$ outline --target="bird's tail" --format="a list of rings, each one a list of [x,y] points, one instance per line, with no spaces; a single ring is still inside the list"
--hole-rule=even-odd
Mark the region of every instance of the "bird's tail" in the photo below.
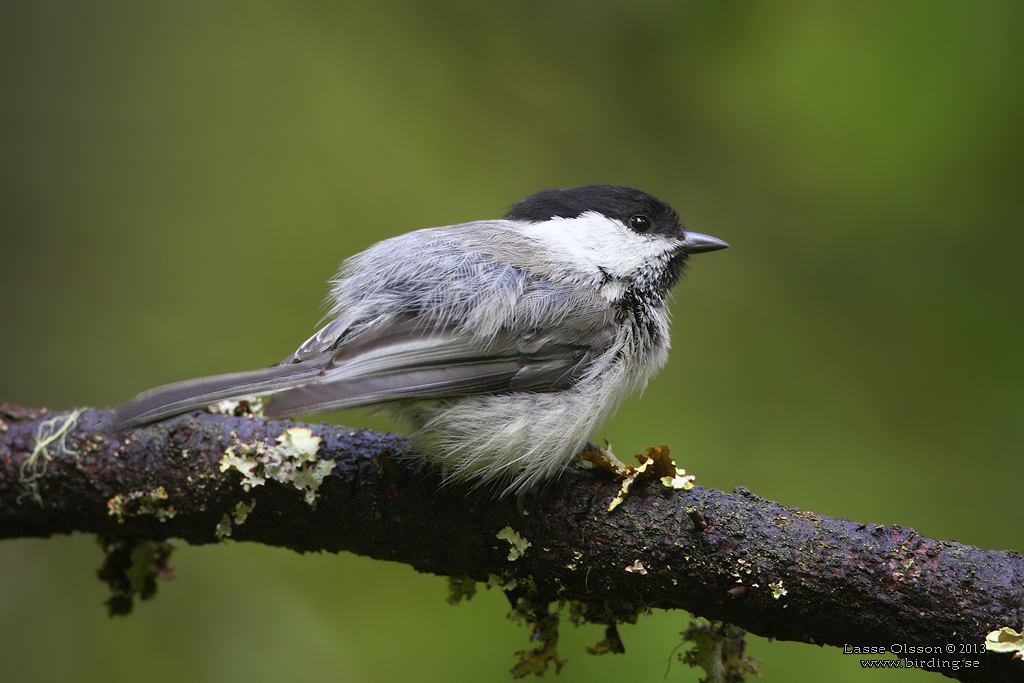
[[[322,370],[322,363],[311,363],[307,362],[273,366],[265,369],[194,379],[155,388],[139,394],[136,398],[117,407],[111,420],[111,425],[116,429],[125,429],[141,426],[210,405],[219,401],[271,393],[300,386],[312,380]]]

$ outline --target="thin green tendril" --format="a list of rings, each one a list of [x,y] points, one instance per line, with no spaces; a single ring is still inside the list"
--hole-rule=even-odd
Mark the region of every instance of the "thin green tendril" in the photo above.
[[[19,481],[25,489],[17,498],[17,502],[21,503],[25,497],[31,497],[41,505],[42,499],[39,490],[38,479],[45,475],[49,463],[54,457],[47,448],[57,440],[57,452],[78,458],[79,454],[75,451],[69,449],[66,444],[66,438],[67,434],[83,411],[76,409],[69,413],[62,425],[58,429],[57,424],[60,420],[60,415],[39,423],[36,434],[36,441],[33,451],[21,464],[19,474]]]

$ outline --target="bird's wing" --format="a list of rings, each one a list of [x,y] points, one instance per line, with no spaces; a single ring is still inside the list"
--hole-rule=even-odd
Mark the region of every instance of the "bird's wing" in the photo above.
[[[449,243],[473,232],[454,227],[416,232],[396,239],[415,240],[423,255],[421,268],[411,275],[406,267],[397,267],[391,255],[403,251],[382,242],[355,259],[352,270],[359,276],[337,281],[334,292],[346,304],[336,311],[337,316],[282,363],[263,370],[196,379],[150,390],[116,409],[110,421],[117,428],[140,426],[224,400],[253,395],[275,395],[264,412],[272,416],[292,415],[410,399],[426,399],[514,391],[558,391],[572,386],[615,341],[614,313],[607,302],[581,288],[557,284],[536,273],[530,263],[506,264],[481,243],[468,252],[453,251]],[[492,326],[483,332],[478,320],[486,320]],[[480,280],[490,285],[481,291]],[[376,283],[364,292],[366,282]],[[370,277],[362,271],[375,269]]]
[[[381,324],[346,341],[331,352],[330,360],[311,359],[305,362],[323,362],[321,372],[308,383],[275,394],[264,411],[269,416],[286,416],[376,404],[407,399],[436,399],[468,395],[524,391],[550,392],[568,388],[585,373],[593,360],[609,348],[615,337],[614,325],[605,324],[587,329],[545,329],[543,334],[525,336],[502,332],[485,342],[470,333],[451,328],[440,328],[420,316],[406,315]]]

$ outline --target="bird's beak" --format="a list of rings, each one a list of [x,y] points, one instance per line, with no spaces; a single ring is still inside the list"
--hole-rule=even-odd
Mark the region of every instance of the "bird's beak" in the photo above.
[[[729,246],[725,241],[703,234],[694,232],[686,231],[684,239],[681,248],[686,254],[690,254],[713,251],[723,249]]]

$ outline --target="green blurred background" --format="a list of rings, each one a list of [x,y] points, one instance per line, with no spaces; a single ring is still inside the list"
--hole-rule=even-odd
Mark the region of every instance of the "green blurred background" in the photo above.
[[[1024,5],[1020,2],[521,2],[34,2],[0,3],[0,283],[4,301],[0,339],[0,401],[57,408],[113,405],[161,382],[265,366],[282,358],[316,328],[328,279],[343,258],[377,241],[410,229],[499,216],[508,205],[538,189],[604,182],[638,186],[672,203],[691,227],[728,240],[732,249],[696,259],[674,298],[673,359],[642,397],[629,401],[603,430],[621,455],[667,442],[700,484],[730,490],[738,484],[785,504],[865,522],[909,525],[930,536],[997,549],[1024,549],[1019,517],[1024,460],[1024,231]],[[506,621],[504,596],[490,590],[455,608],[445,604],[446,580],[354,556],[309,555],[243,544],[179,549],[173,560],[178,576],[128,618],[107,618],[94,539],[80,537],[0,542],[0,681],[507,681],[514,651],[527,647],[527,631]],[[686,614],[657,612],[622,630],[626,656],[588,657],[583,649],[601,638],[600,627],[564,628],[562,681],[660,680]],[[836,649],[750,639],[767,681],[863,681],[859,664]],[[383,418],[354,411],[330,416],[346,425],[391,429]],[[696,681],[700,674],[676,664],[667,680]],[[903,672],[900,681],[939,680],[936,674]]]

